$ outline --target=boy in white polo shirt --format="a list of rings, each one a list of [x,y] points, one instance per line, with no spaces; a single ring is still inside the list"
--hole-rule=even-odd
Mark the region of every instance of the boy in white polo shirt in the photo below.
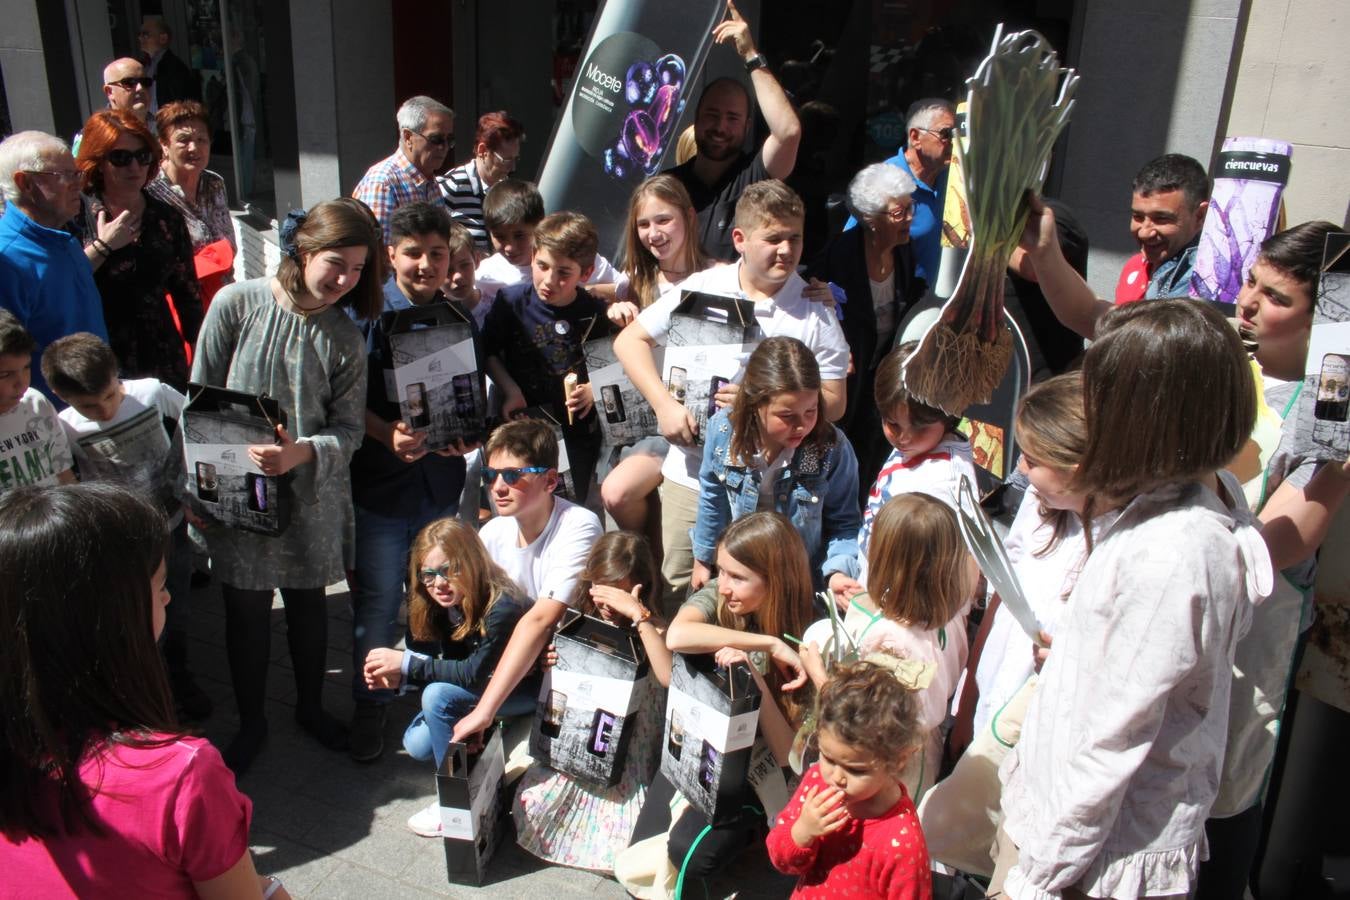
[[[753,300],[758,331],[753,343],[771,336],[795,337],[803,342],[818,357],[827,418],[833,422],[843,414],[846,402],[845,383],[850,348],[830,308],[802,296],[807,284],[795,273],[802,251],[804,204],[797,194],[779,180],[764,180],[748,186],[737,203],[732,238],[740,259],[735,265],[717,267],[693,274],[638,315],[614,342],[614,351],[634,385],[654,407],[662,434],[673,443],[663,466],[661,493],[663,558],[662,573],[668,587],[667,605],[680,603],[689,584],[693,561],[689,532],[695,521],[702,448],[698,445],[694,417],[666,390],[651,351],[665,340],[674,310],[682,300],[682,291],[696,291]],[[715,396],[719,407],[730,403],[736,392],[753,344],[738,354],[735,377]]]
[[[575,598],[577,577],[593,545],[603,531],[595,513],[552,494],[557,483],[558,445],[551,426],[537,419],[520,419],[501,425],[492,433],[483,451],[483,476],[498,514],[480,529],[480,536],[490,556],[534,603],[519,620],[476,707],[456,723],[452,739],[458,741],[484,730],[539,657],[558,623]]]

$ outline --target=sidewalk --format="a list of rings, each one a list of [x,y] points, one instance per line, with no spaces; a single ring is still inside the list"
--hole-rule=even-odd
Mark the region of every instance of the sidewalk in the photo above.
[[[500,848],[490,864],[488,883],[481,888],[448,884],[442,841],[417,837],[405,828],[406,819],[435,799],[435,782],[431,764],[413,761],[401,749],[401,733],[419,708],[415,696],[400,698],[389,707],[385,754],[376,764],[356,764],[344,754],[327,751],[298,729],[293,720],[295,693],[285,636],[284,615],[278,598],[274,606],[268,696],[269,743],[238,786],[254,803],[251,843],[259,873],[278,875],[296,898],[391,898],[508,896],[514,898],[625,898],[627,893],[610,877],[544,864],[509,841]],[[225,746],[237,726],[224,645],[224,612],[216,582],[192,593],[190,667],[217,707],[203,730],[218,748]],[[350,718],[351,619],[345,586],[330,588],[329,673],[324,695],[327,708],[344,721]],[[738,896],[786,897],[791,882],[774,882],[761,855],[727,875],[736,882],[757,887]]]

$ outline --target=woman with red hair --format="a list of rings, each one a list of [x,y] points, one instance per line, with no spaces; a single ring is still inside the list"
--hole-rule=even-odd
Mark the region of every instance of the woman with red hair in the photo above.
[[[203,313],[193,260],[193,245],[182,215],[144,190],[159,171],[161,145],[138,118],[123,110],[100,110],[86,122],[76,164],[83,181],[82,213],[72,222],[72,231],[82,240],[100,293],[111,346],[116,354],[124,377],[152,377],[185,391],[189,370],[188,345],[195,344]]]

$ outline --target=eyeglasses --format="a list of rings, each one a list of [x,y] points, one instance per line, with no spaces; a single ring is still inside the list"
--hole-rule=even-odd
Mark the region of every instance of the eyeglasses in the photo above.
[[[896,223],[912,220],[915,215],[915,208],[911,203],[910,205],[892,210],[887,211],[886,216],[891,222]]]
[[[946,127],[938,130],[926,128],[920,128],[919,130],[935,135],[943,142],[951,142],[956,132],[955,127]]]
[[[500,468],[500,469],[483,466],[482,473],[484,483],[489,486],[494,485],[499,475],[508,487],[516,485],[524,474],[542,474],[550,471],[549,467],[537,466]]]
[[[423,585],[428,586],[432,585],[438,578],[449,581],[451,578],[460,574],[459,567],[447,563],[435,568],[424,568],[419,570],[418,575],[419,580]]]
[[[430,146],[454,148],[454,139],[452,136],[439,134],[427,134],[411,129],[407,129],[410,133],[423,138]]]
[[[129,91],[133,91],[141,87],[148,89],[153,85],[155,80],[153,76],[143,76],[139,77],[130,77],[122,79],[116,81],[108,82],[108,86],[117,86]]]
[[[496,152],[495,150],[490,150],[491,155],[495,158],[497,162],[504,166],[514,167],[517,163],[519,157],[504,157]]]
[[[123,149],[115,149],[108,152],[105,160],[114,167],[123,168],[129,166],[134,162],[142,166],[149,166],[154,159],[154,154],[148,149],[144,147],[135,151]]]
[[[67,185],[78,182],[81,178],[81,174],[78,170],[72,169],[67,170],[23,170],[25,174],[32,175],[39,175],[52,176],[62,183]]]

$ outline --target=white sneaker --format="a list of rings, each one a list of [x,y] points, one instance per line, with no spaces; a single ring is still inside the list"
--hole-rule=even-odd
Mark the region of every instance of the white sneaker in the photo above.
[[[439,802],[434,800],[430,805],[411,816],[407,821],[407,827],[414,833],[420,836],[431,838],[442,838],[442,825]]]

